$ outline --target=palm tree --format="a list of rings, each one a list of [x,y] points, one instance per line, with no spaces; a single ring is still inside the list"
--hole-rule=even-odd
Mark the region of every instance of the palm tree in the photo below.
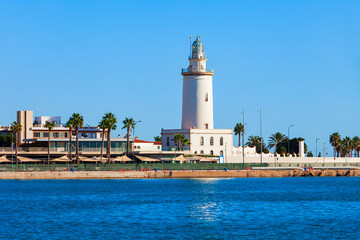
[[[103,118],[104,123],[107,130],[107,162],[110,163],[111,151],[111,130],[116,130],[117,126],[117,121],[116,117],[113,113],[109,112],[107,114],[106,112]]]
[[[257,153],[261,153],[261,152],[260,148],[261,150],[262,139],[258,136],[252,136],[254,135],[250,136],[249,135],[248,142],[245,144],[251,147],[256,147],[256,151]],[[263,151],[267,148],[263,147]]]
[[[53,122],[48,121],[46,122],[44,127],[48,129],[48,153],[47,162],[49,165],[50,161],[50,136],[51,132],[55,126],[55,123]]]
[[[239,142],[238,146],[240,147],[241,143],[241,134],[244,138],[245,130],[245,126],[241,123],[237,123],[234,129],[235,135],[239,135]]]
[[[360,157],[359,155],[360,151],[360,138],[358,136],[354,136],[352,140],[353,144],[353,146],[355,153],[355,157]]]
[[[103,155],[103,151],[104,143],[105,134],[107,126],[106,120],[105,117],[105,115],[100,123],[99,121],[99,126],[98,126],[102,131],[102,137],[101,150],[101,154],[100,158],[102,162]]]
[[[14,135],[15,133],[15,153],[16,161],[16,165],[18,165],[17,151],[18,143],[18,135],[17,133],[22,131],[22,125],[19,123],[15,121],[11,124],[11,130]]]
[[[350,155],[351,151],[351,147],[352,149],[351,144],[352,146],[351,142],[351,138],[350,137],[346,137],[342,140],[343,152],[343,153],[345,157]]]
[[[79,163],[79,138],[78,140],[79,134],[79,128],[82,128],[84,124],[83,117],[78,113],[73,113],[72,118],[73,127],[75,128],[76,138],[76,161],[78,165]]]
[[[181,139],[185,138],[184,135],[180,134],[176,134],[174,135],[172,140],[173,140],[175,144],[175,148],[176,150],[180,150],[180,147]]]
[[[73,126],[74,126],[73,122],[73,118],[71,116],[68,121],[65,125],[65,127],[69,128],[69,158],[71,162],[72,160],[72,138]]]
[[[163,140],[162,139],[160,136],[155,136],[154,139],[154,141],[158,142]]]
[[[340,144],[341,137],[338,132],[334,132],[336,133],[331,134],[329,140],[330,144],[334,147],[334,156],[335,156],[339,157],[339,153],[338,148]]]
[[[134,129],[136,124],[135,120],[132,118],[125,118],[125,120],[123,120],[123,125],[124,125],[122,129],[127,129],[127,156],[129,153],[129,140],[131,129]]]
[[[183,152],[186,145],[190,145],[190,141],[183,135],[180,136],[182,136],[180,140],[182,148],[182,150]]]
[[[272,134],[269,138],[269,144],[268,146],[270,149],[274,147],[274,154],[275,154],[277,149],[276,148],[278,145],[279,144],[287,139],[285,135],[279,132],[274,133],[276,134]]]

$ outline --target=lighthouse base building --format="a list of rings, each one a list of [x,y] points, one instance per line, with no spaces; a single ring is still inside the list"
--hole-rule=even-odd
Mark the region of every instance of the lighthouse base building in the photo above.
[[[162,137],[162,147],[163,151],[176,150],[177,144],[173,135],[180,134],[189,140],[188,144],[184,144],[181,149],[187,150],[194,154],[214,155],[223,156],[228,156],[232,155],[233,147],[233,133],[232,129],[214,129],[213,116],[213,99],[212,78],[214,71],[206,68],[206,63],[207,59],[203,50],[203,45],[198,36],[192,44],[192,53],[189,57],[189,68],[182,69],[183,81],[182,112],[182,125],[181,129],[162,129],[161,133]]]

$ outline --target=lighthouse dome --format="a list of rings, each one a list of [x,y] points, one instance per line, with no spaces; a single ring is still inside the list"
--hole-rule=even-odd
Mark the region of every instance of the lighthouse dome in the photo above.
[[[203,44],[199,39],[198,37],[193,43],[192,46],[192,53],[198,53],[203,52]]]

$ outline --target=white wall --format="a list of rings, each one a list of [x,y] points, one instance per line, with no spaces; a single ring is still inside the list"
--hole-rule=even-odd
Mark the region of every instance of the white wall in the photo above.
[[[302,164],[307,163],[320,165],[324,163],[327,165],[330,165],[335,163],[337,164],[341,164],[360,163],[360,158],[339,158],[327,157],[326,156],[325,161],[323,157],[264,157],[263,155],[262,162],[265,163],[274,164],[276,160],[276,164],[283,163],[283,164],[290,163],[298,163]],[[229,156],[225,159],[227,163],[241,163],[244,161],[243,160],[242,156]],[[260,156],[254,157],[245,156],[245,163],[260,163]]]
[[[57,124],[61,124],[61,117],[57,116],[53,117],[54,116],[39,116],[35,117],[35,122],[37,122],[39,124],[45,124],[47,122],[56,122]]]

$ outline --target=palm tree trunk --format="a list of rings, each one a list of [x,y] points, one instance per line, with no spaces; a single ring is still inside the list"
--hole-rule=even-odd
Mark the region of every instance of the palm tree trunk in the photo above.
[[[70,154],[69,158],[72,163],[72,128],[70,128],[69,135],[69,145],[70,143],[69,150],[69,154]]]
[[[111,145],[110,136],[111,130],[112,129],[108,128],[107,143],[107,162],[110,163],[110,157]]]
[[[49,164],[50,160],[50,130],[48,133],[48,151],[47,164]]]
[[[130,127],[127,127],[127,155],[129,155],[129,139]]]
[[[103,155],[103,151],[104,141],[105,133],[105,129],[103,129],[102,139],[101,150],[101,156],[100,157],[102,162]]]
[[[15,153],[16,163],[16,167],[18,164],[17,152],[18,142],[18,137],[16,132],[15,134],[15,138],[16,142],[15,145]]]
[[[78,127],[76,127],[76,161],[78,165],[79,163],[79,146],[78,131]]]
[[[241,145],[241,133],[239,131],[239,143],[238,147],[242,146]]]

